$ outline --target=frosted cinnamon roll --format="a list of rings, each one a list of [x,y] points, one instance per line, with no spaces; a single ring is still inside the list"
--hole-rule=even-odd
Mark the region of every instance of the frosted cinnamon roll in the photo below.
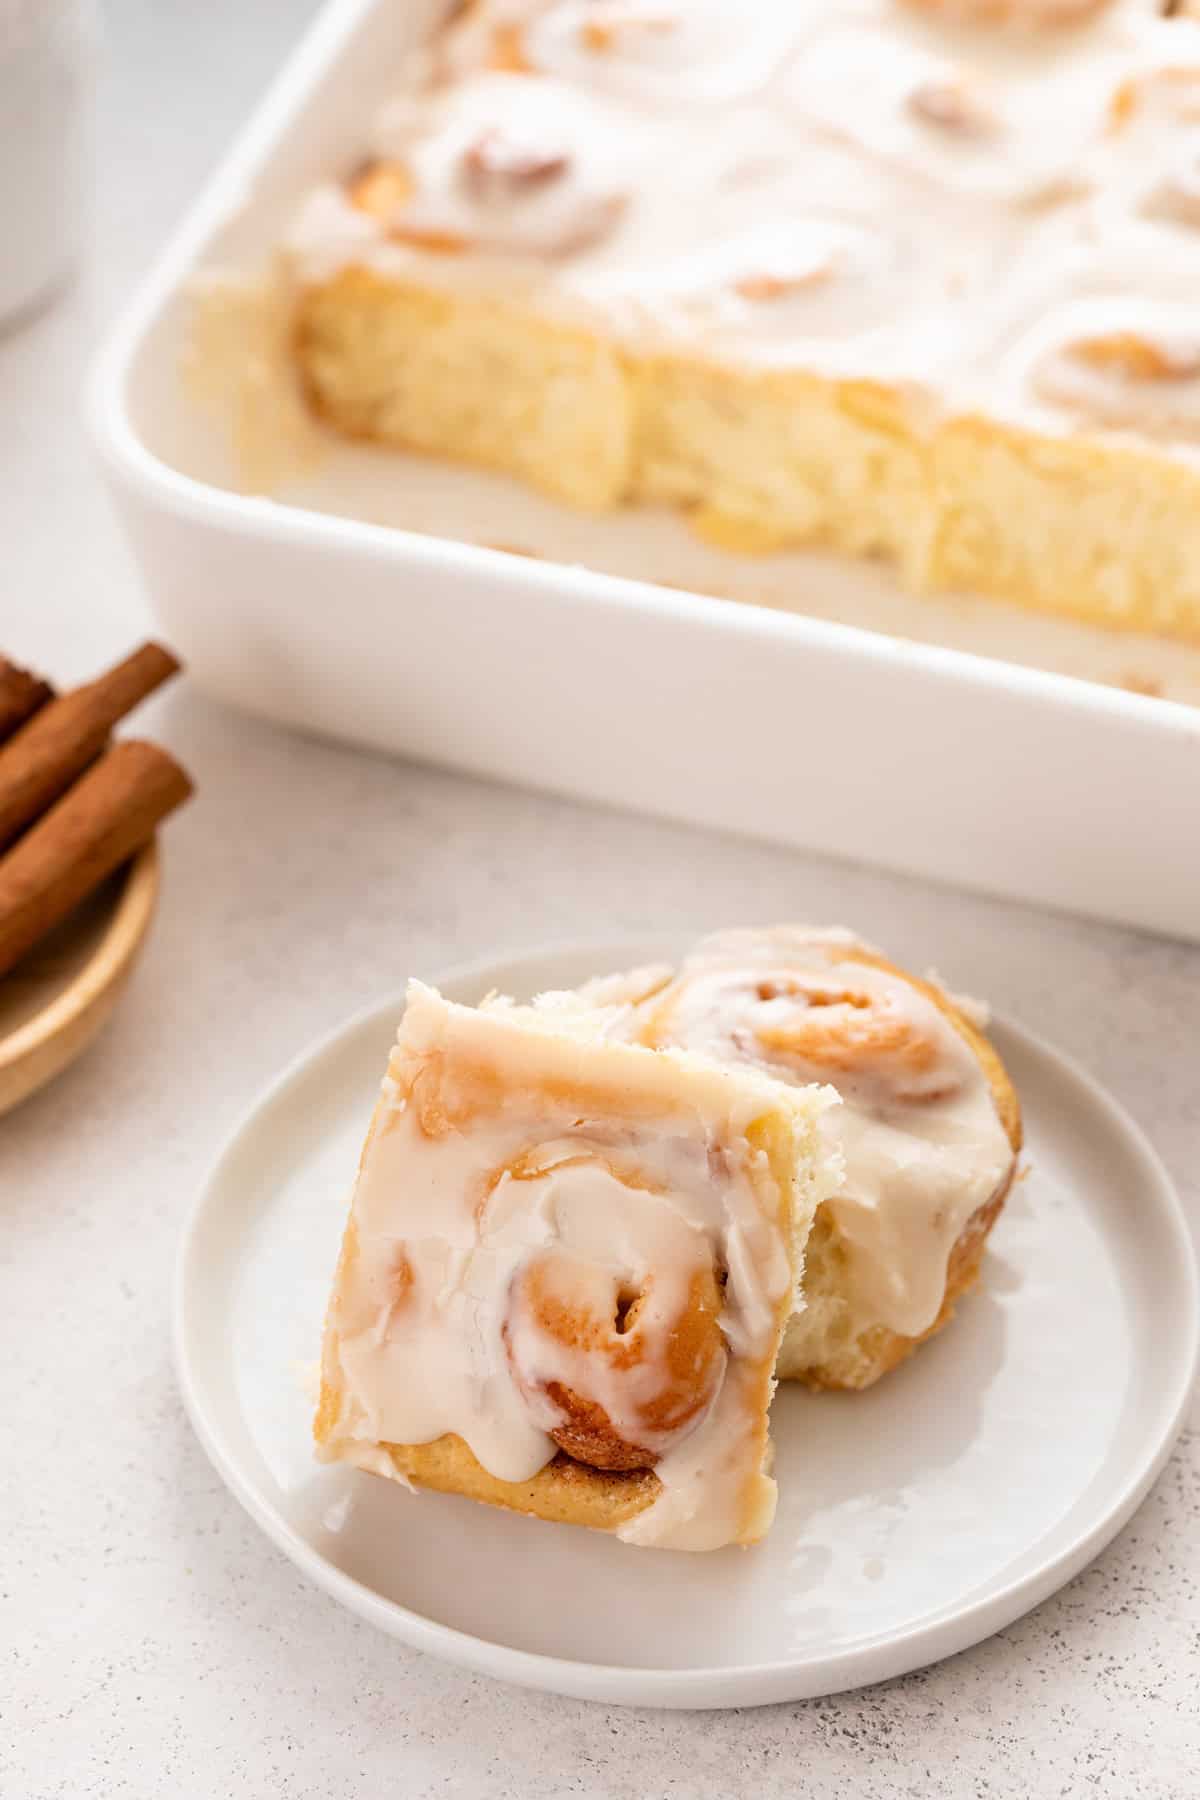
[[[613,228],[629,196],[621,180],[621,155],[607,155],[588,109],[551,82],[494,74],[482,76],[468,89],[409,98],[391,107],[377,134],[380,152],[352,175],[345,188],[348,205],[376,222],[389,244],[401,249],[459,255],[469,251],[502,256],[567,256],[602,238]]]
[[[1086,191],[1090,148],[1107,131],[1111,86],[1106,59],[1098,54],[1082,61],[1065,86],[1062,69],[1031,46],[1016,46],[1008,60],[986,55],[973,37],[896,31],[894,19],[851,16],[834,22],[792,64],[780,85],[797,122],[811,122],[870,161],[881,160],[899,181],[920,183],[943,216],[943,230],[971,234],[961,278],[973,287],[985,282],[988,253],[995,257],[996,278],[1001,277],[1012,237],[1020,237],[1034,214]],[[975,219],[955,204],[954,197],[967,195],[987,209]],[[954,243],[942,243],[936,254],[944,270],[955,260]],[[986,233],[976,231],[981,217],[989,221]]]
[[[785,927],[720,933],[701,942],[676,971],[650,970],[585,988],[588,1001],[626,1002],[614,1030],[642,1044],[682,1048],[792,1084],[831,1082],[844,1102],[820,1121],[828,1146],[844,1160],[844,1185],[820,1207],[805,1253],[802,1292],[785,1336],[777,1372],[820,1387],[865,1388],[950,1321],[957,1298],[975,1282],[985,1241],[1012,1181],[1021,1134],[1018,1100],[998,1056],[976,1025],[940,989],[907,975],[847,932]]]
[[[1200,337],[1191,308],[1182,301],[1153,305],[1130,294],[1115,293],[1047,311],[1013,355],[1012,368],[1040,404],[1082,424],[1101,423],[1114,429],[1135,430],[1146,437],[1195,442],[1200,438]]]
[[[819,1087],[785,1090],[762,1075],[604,1039],[604,1021],[586,1013],[554,1017],[506,1005],[467,1010],[414,983],[361,1160],[326,1326],[321,1400],[314,1430],[321,1455],[409,1483],[458,1493],[542,1517],[606,1529],[633,1543],[700,1551],[758,1539],[770,1524],[776,1493],[768,1471],[767,1411],[784,1324],[793,1302],[796,1249],[836,1176],[836,1160],[817,1135],[817,1119],[837,1098]]]

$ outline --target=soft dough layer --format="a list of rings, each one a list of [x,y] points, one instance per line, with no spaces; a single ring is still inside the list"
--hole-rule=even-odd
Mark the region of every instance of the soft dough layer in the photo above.
[[[293,341],[310,401],[323,420],[348,436],[441,456],[519,477],[556,499],[594,510],[648,502],[683,507],[698,533],[719,548],[751,554],[805,544],[889,559],[917,591],[971,591],[1108,626],[1200,641],[1200,471],[1131,444],[1046,436],[975,415],[924,428],[896,392],[867,380],[838,381],[799,372],[751,372],[692,356],[640,356],[584,329],[553,325],[498,298],[480,301],[395,282],[356,267],[299,292]]]
[[[788,1090],[753,1072],[730,1071],[684,1054],[604,1041],[601,1021],[583,1012],[552,1018],[511,1005],[467,1010],[414,983],[361,1161],[326,1327],[316,1438],[323,1457],[546,1517],[610,1529],[632,1542],[699,1551],[759,1538],[772,1520],[775,1492],[768,1467],[767,1413],[781,1335],[795,1289],[795,1250],[836,1178],[836,1160],[818,1139],[817,1119],[836,1098],[818,1087]]]

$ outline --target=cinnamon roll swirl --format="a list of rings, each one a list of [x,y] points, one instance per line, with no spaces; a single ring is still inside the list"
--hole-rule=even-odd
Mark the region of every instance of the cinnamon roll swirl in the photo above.
[[[767,1471],[767,1407],[796,1277],[795,1251],[836,1176],[835,1158],[817,1136],[817,1118],[836,1098],[818,1087],[788,1090],[759,1073],[722,1068],[685,1054],[604,1040],[600,1021],[504,1006],[467,1010],[414,983],[361,1162],[326,1327],[316,1438],[322,1457],[549,1518],[608,1528],[631,1542],[697,1551],[756,1540],[771,1522],[775,1489]]]

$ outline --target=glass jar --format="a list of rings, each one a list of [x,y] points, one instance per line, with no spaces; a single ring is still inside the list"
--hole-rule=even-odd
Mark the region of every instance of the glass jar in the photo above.
[[[83,224],[98,21],[93,0],[0,0],[0,325],[44,302],[69,272],[79,248]]]

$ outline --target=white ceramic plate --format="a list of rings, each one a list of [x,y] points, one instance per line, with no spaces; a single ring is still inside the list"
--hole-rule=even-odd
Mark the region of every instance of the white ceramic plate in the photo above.
[[[894,1676],[978,1642],[1047,1596],[1089,1561],[1129,1518],[1163,1465],[1179,1426],[1197,1355],[1197,1280],[1188,1233],[1165,1170],[1127,1115],[1079,1070],[1025,1032],[1004,1024],[995,1034],[1025,1103],[1029,1165],[990,1241],[982,1290],[964,1304],[955,1326],[868,1394],[849,1397],[781,1389],[772,1412],[781,1506],[766,1545],[700,1557],[633,1549],[599,1534],[520,1517],[312,1461],[309,1432],[320,1325],[358,1151],[401,1009],[398,997],[346,1025],[280,1076],[231,1140],[202,1194],[182,1245],[176,1297],[176,1356],[183,1395],[198,1434],[225,1481],[265,1531],[302,1570],[353,1611],[414,1646],[506,1680],[603,1701],[690,1707],[756,1704],[814,1696]],[[521,995],[671,952],[661,942],[552,951],[458,973],[440,984],[449,996],[471,1002],[492,986]]]

